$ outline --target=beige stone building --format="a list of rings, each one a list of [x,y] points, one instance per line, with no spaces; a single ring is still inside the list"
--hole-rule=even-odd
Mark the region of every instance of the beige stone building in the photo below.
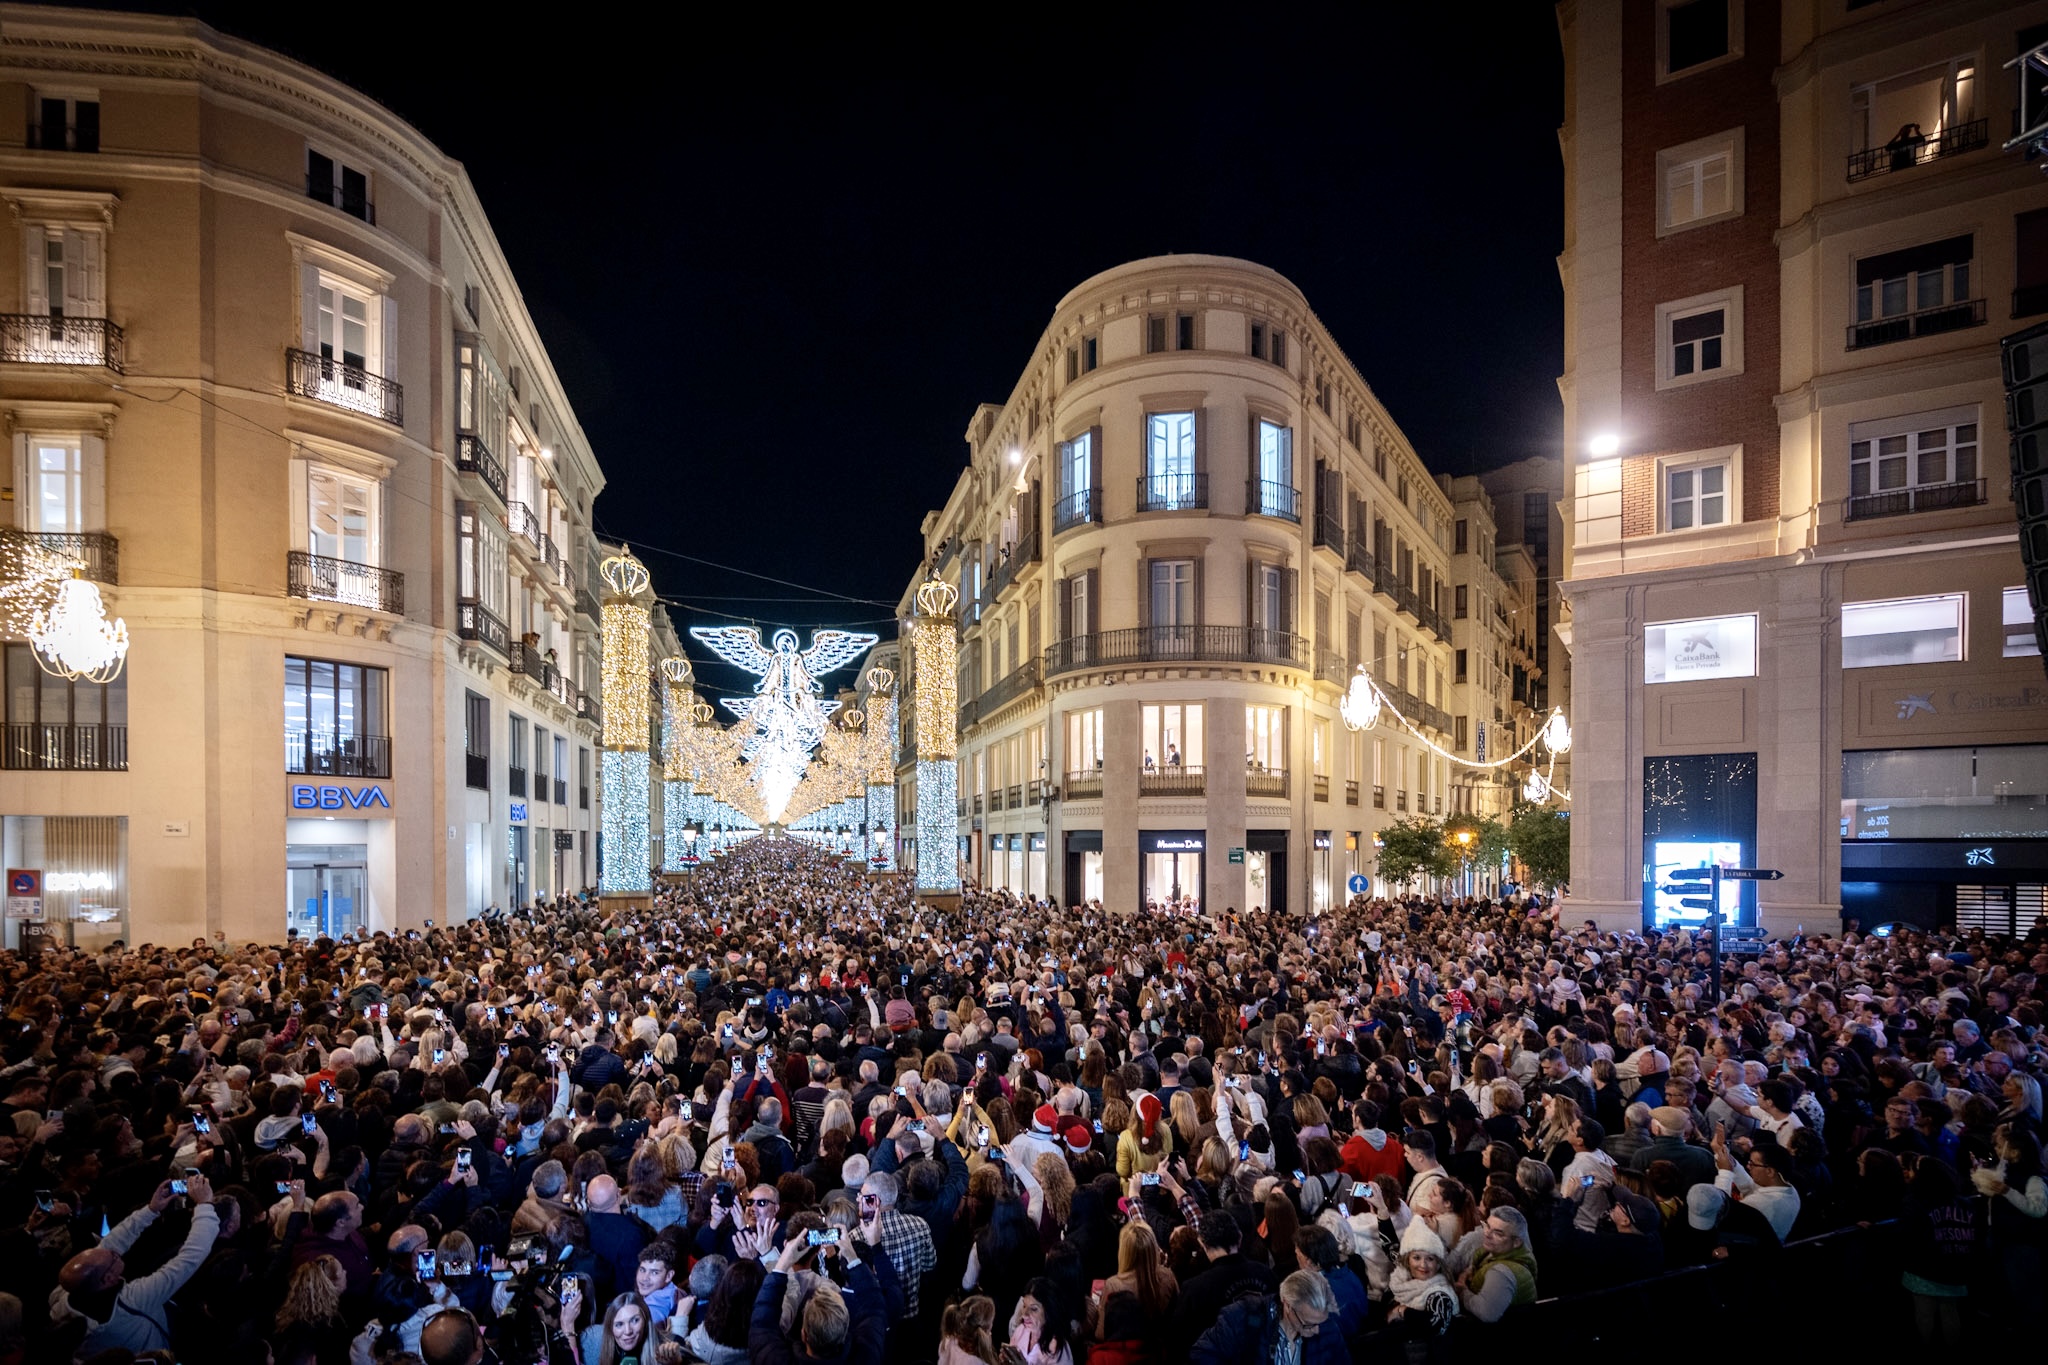
[[[1301,911],[1343,900],[1350,875],[1373,873],[1372,834],[1394,818],[1454,809],[1455,767],[1389,717],[1370,733],[1348,732],[1337,708],[1355,666],[1365,664],[1429,742],[1471,756],[1470,726],[1453,712],[1454,565],[1459,518],[1451,501],[1298,290],[1275,272],[1243,260],[1189,255],[1133,261],[1085,281],[1061,300],[1007,400],[978,409],[966,430],[970,458],[945,504],[924,522],[928,564],[960,588],[958,839],[967,874],[991,886],[1126,909],[1183,898],[1206,906]],[[914,832],[914,770],[905,762],[897,799],[907,836]],[[1470,546],[1492,525],[1475,488]]]
[[[1579,0],[1558,7],[1566,58],[1565,443],[1568,458],[1575,838],[1571,911],[1617,926],[1689,917],[1657,890],[1668,870],[1714,861],[1782,870],[1739,914],[1773,932],[1897,920],[2023,928],[2041,911],[2048,868],[2048,696],[2031,633],[2007,480],[2007,431],[1997,340],[2048,311],[2048,188],[2037,167],[2002,151],[2017,93],[2004,63],[2048,37],[2048,5],[1903,0]]]
[[[45,676],[11,626],[0,792],[6,865],[45,871],[52,930],[80,941],[245,938],[415,925],[590,882],[595,875],[596,591],[589,514],[604,481],[463,168],[386,110],[312,69],[183,19],[0,5],[0,185],[11,241],[0,257],[0,414],[12,446],[5,535],[76,554],[133,640],[123,675],[104,688]]]

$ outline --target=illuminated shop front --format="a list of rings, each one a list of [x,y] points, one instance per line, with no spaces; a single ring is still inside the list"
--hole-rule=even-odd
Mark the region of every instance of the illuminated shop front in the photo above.
[[[298,938],[339,937],[357,929],[387,928],[397,923],[396,889],[397,829],[391,783],[344,780],[319,781],[293,776],[287,782],[285,929]]]
[[[1199,830],[1176,830],[1172,831],[1140,831],[1138,837],[1142,871],[1144,901],[1147,907],[1162,909],[1178,906],[1199,907],[1205,884],[1205,833]]]
[[[42,944],[97,949],[119,940],[129,942],[128,819],[122,816],[8,816],[0,835],[6,869],[40,872],[40,902],[33,907],[23,898],[18,919],[11,904],[5,927],[5,948],[18,950]]]

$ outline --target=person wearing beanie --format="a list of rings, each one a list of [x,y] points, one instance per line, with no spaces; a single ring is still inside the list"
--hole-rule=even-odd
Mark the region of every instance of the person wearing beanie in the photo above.
[[[1158,1170],[1172,1154],[1172,1130],[1162,1119],[1162,1106],[1155,1094],[1140,1095],[1134,1107],[1131,1124],[1119,1138],[1117,1148],[1117,1169],[1120,1178],[1127,1181],[1135,1173],[1147,1173]]]
[[[1395,1301],[1388,1315],[1388,1327],[1410,1340],[1439,1336],[1447,1332],[1461,1309],[1457,1292],[1443,1272],[1446,1255],[1444,1243],[1425,1218],[1413,1219],[1392,1248],[1396,1253],[1388,1287]],[[1381,1223],[1381,1236],[1391,1242],[1392,1236],[1386,1223]]]

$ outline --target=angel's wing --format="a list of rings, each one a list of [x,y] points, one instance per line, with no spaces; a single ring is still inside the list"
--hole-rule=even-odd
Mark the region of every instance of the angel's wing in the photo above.
[[[747,697],[724,697],[720,699],[720,704],[742,720],[747,719],[757,698]]]
[[[692,627],[690,632],[693,637],[703,642],[727,662],[749,673],[760,675],[766,674],[775,657],[772,651],[763,648],[758,630],[750,626],[726,625]]]
[[[835,629],[822,629],[813,633],[811,646],[800,655],[811,678],[819,678],[854,661],[878,642],[879,636],[873,633],[840,631]]]

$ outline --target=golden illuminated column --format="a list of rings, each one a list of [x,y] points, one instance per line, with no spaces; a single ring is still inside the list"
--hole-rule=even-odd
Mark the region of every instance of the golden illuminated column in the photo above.
[[[646,568],[629,552],[602,560],[599,572],[611,590],[602,607],[602,704],[604,720],[600,771],[602,855],[600,893],[607,897],[646,898],[652,887],[648,746],[650,716],[648,678],[649,663],[650,609],[641,599],[650,582]]]
[[[688,740],[684,727],[689,724],[694,695],[691,690],[692,670],[689,660],[679,655],[663,659],[658,666],[665,683],[662,693],[664,806],[664,871],[685,871],[693,854],[694,839],[683,837],[683,831],[696,818],[692,806],[694,774],[691,767]]]
[[[863,826],[868,838],[867,856],[876,870],[888,869],[893,865],[892,828],[895,817],[895,754],[897,710],[893,671],[878,664],[868,670],[868,727],[863,748],[865,763],[865,808]]]
[[[913,711],[917,790],[916,883],[919,893],[957,894],[959,890],[957,786],[957,637],[953,611],[959,591],[941,579],[933,578],[920,585],[915,594],[916,612],[911,628]]]

